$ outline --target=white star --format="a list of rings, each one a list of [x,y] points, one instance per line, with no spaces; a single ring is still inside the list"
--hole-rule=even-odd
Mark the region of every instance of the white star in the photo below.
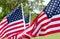
[[[54,10],[54,8],[51,9]]]
[[[54,1],[57,2],[56,0]]]
[[[51,4],[53,4],[52,2]]]
[[[51,1],[54,2],[53,0]]]
[[[59,11],[58,12],[59,14]]]
[[[51,17],[50,14],[49,17]]]
[[[53,13],[56,14],[56,13],[57,12]]]
[[[50,11],[49,9],[48,11]]]
[[[52,6],[51,4],[50,6]]]
[[[56,5],[56,3],[53,4]]]
[[[53,12],[52,9],[51,12]]]
[[[50,15],[52,14],[51,12]]]
[[[55,7],[54,5],[53,7]]]
[[[60,7],[60,4],[59,5]]]
[[[58,3],[59,3],[59,2],[58,1]]]
[[[48,14],[50,13],[48,12],[47,12]]]

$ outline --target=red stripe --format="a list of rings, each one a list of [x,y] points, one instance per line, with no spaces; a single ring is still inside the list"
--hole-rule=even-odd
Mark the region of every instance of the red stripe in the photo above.
[[[37,26],[39,26],[40,22],[41,22],[47,19],[47,17],[44,18],[37,23],[36,27],[33,32],[36,30]],[[34,37],[35,37],[40,29],[40,27],[35,34]],[[34,27],[35,27],[35,26],[34,25]]]
[[[33,21],[30,26],[25,29],[29,29],[32,25],[34,25],[33,29],[26,33],[32,36],[33,31],[35,30],[37,26],[36,27],[37,19],[40,18],[43,14],[44,16],[44,12],[42,15],[42,12],[40,16],[39,14]]]
[[[48,22],[41,25],[40,29],[45,26],[46,26],[50,23],[52,22],[59,21],[60,19],[60,18],[53,18],[55,19],[51,19],[51,21],[46,20],[48,21]]]
[[[20,33],[20,34],[25,30],[23,29],[15,32],[13,32],[8,34],[7,33],[5,37],[3,37],[3,38],[7,37],[12,34],[16,33]]]
[[[45,29],[41,29],[41,31],[46,31],[46,30],[51,28],[58,27],[60,26],[60,24],[53,24],[55,25],[51,25]]]
[[[14,37],[15,35],[15,39],[17,39],[17,33],[12,36],[7,38],[10,39],[13,37],[13,39],[14,39]]]
[[[9,24],[7,22],[4,26],[3,25],[1,29],[0,27],[0,31],[1,30],[6,26]]]
[[[35,26],[37,26],[42,22],[47,19],[49,18],[46,17],[42,19],[38,22],[37,21],[37,25]]]
[[[4,33],[0,36],[2,36],[6,33],[12,30],[19,29],[17,28],[22,28],[23,26],[24,25],[21,26],[12,28],[4,32],[3,30]]]
[[[48,25],[49,23],[60,20],[60,18],[55,18],[53,19],[49,20],[51,21],[46,20],[49,21],[41,25],[40,29],[43,27]]]
[[[40,28],[38,30],[35,35],[36,37],[37,32],[43,27],[47,25],[52,22],[60,20],[60,18],[55,18],[50,21],[47,20],[48,22],[44,24],[42,24]],[[43,21],[49,18],[46,18],[48,17],[44,18],[45,19],[41,20],[37,23],[37,25],[40,24],[40,21],[42,22]],[[52,24],[52,27],[49,27],[46,29],[56,27],[58,26],[56,25],[60,26],[60,24],[55,25],[53,26]],[[32,30],[27,33],[31,35],[32,35],[30,32],[34,31],[33,28]],[[34,25],[34,27],[35,27],[35,26]]]
[[[60,18],[55,18],[50,21],[46,23],[41,25],[40,29],[42,30],[40,31],[45,31],[50,28],[54,28],[55,27],[60,26],[60,24],[57,24],[51,25],[45,29],[43,29],[41,28],[47,25],[52,22],[57,21],[59,21],[60,19]],[[48,20],[47,19],[47,21],[48,21]]]
[[[6,27],[5,25],[6,28],[4,29],[3,30],[1,33],[7,28],[10,28],[8,27],[15,25],[13,24],[11,25]],[[24,22],[22,21],[20,22],[14,24],[19,24]],[[3,26],[3,28],[4,28],[4,27]],[[11,28],[11,30],[12,30],[12,29]]]
[[[6,18],[4,19],[0,22],[1,25],[4,24],[5,22],[7,22],[7,19]],[[5,20],[5,21],[4,20]],[[3,22],[4,21],[4,22]]]
[[[23,23],[23,21],[19,21],[21,22],[17,22],[10,25],[8,27],[13,26],[17,24]],[[7,27],[5,25],[4,27],[1,28]]]
[[[25,24],[26,28],[30,26],[29,22],[28,24]]]
[[[44,15],[46,14],[42,12],[37,16],[38,19]]]
[[[4,30],[12,26],[14,26],[14,24],[17,25],[17,24],[23,23],[23,21],[15,23],[10,25],[5,26],[0,29],[3,29],[1,33],[2,33]],[[4,27],[6,27],[5,29]],[[4,28],[4,29],[3,28]]]
[[[60,24],[55,24],[50,26],[45,29],[43,29],[41,28],[47,25],[52,22],[60,20],[60,18],[55,18],[50,21],[46,23],[42,24],[40,28],[37,32],[41,29],[41,31],[46,31],[47,29],[59,26]],[[48,21],[48,20],[47,19],[47,21]],[[36,34],[37,34],[37,33],[36,32]]]
[[[45,36],[50,34],[59,33],[60,33],[60,30],[54,30],[56,31],[52,31],[45,33],[47,34],[39,34],[39,36]]]
[[[35,25],[34,23],[34,27],[28,32],[26,32],[28,35],[33,36],[32,34],[35,29],[36,29]]]
[[[5,21],[1,23],[0,26],[5,23],[8,21]]]

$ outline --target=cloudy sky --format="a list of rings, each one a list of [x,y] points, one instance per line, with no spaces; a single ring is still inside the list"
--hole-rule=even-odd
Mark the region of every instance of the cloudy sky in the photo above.
[[[50,0],[43,0],[45,1],[44,4],[45,5],[47,5],[48,4]],[[30,1],[35,1],[33,0],[27,0]]]
[[[44,5],[47,5],[48,4],[50,0],[45,0]]]

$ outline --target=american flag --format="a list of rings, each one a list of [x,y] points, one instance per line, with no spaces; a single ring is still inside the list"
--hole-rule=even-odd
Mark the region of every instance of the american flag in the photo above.
[[[25,15],[25,28],[27,28],[30,24],[30,13],[28,13],[26,17]],[[17,39],[30,39],[30,37],[23,33],[24,34]]]
[[[60,0],[51,0],[45,8],[34,20],[31,25],[27,28],[26,29],[25,31],[27,35],[28,34],[30,37],[43,36],[51,34],[60,32]]]
[[[15,35],[17,35],[17,33],[21,33],[20,34],[24,31],[24,22],[22,10],[22,6],[19,7],[14,10],[9,14],[6,16],[5,17],[0,23],[0,37],[1,39],[6,38],[11,39],[9,38],[14,36],[15,38]],[[12,39],[13,39],[13,38],[12,37]]]
[[[25,25],[27,28],[30,24],[30,14],[29,12],[25,18]]]

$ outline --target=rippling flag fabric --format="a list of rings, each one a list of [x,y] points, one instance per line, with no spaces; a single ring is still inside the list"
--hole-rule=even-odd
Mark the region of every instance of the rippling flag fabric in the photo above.
[[[30,14],[29,12],[25,18],[25,25],[27,28],[30,24]]]
[[[45,8],[34,20],[28,28],[27,27],[25,31],[26,33],[27,34],[29,35],[27,36],[34,37],[39,36],[43,36],[51,34],[60,32],[60,0],[51,0]]]
[[[25,15],[25,28],[27,28],[30,24],[30,13],[28,13],[26,17]],[[17,39],[30,39],[30,37],[23,33],[24,34]]]
[[[17,8],[11,12],[11,13],[4,17],[4,18],[0,23],[0,38],[2,39],[6,38],[11,39],[9,38],[14,36],[18,34],[16,33],[20,33],[21,34],[24,30],[24,21],[23,17],[22,6],[21,6]],[[13,39],[14,38],[12,38],[12,39]]]

